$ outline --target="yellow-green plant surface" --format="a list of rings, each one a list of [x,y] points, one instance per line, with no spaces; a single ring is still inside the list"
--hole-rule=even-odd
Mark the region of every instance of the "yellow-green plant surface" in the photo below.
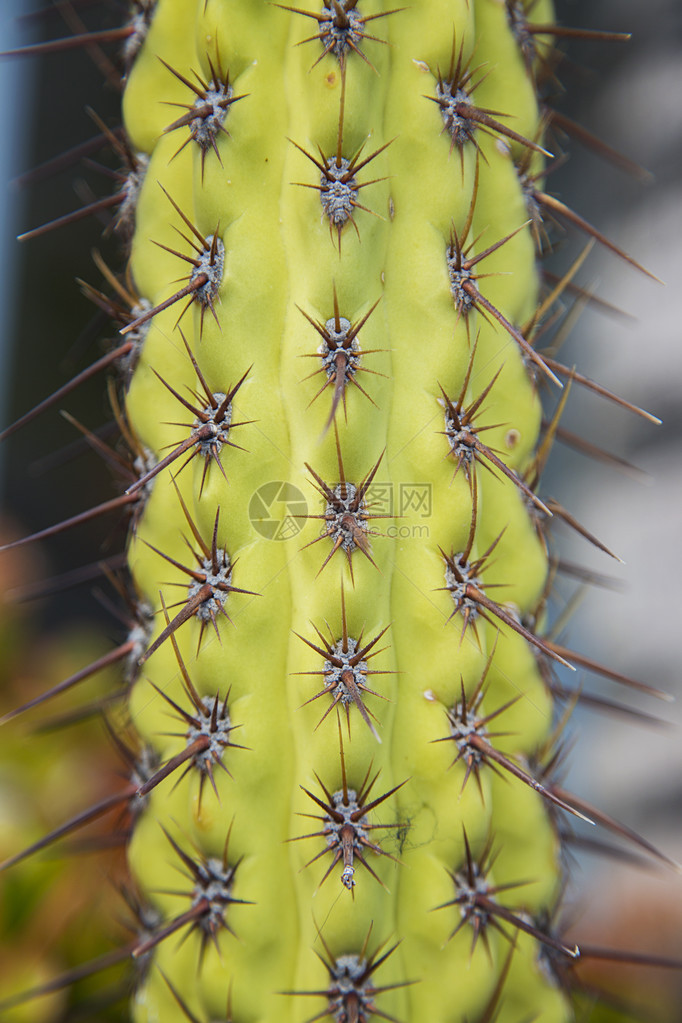
[[[200,537],[229,555],[232,587],[214,629],[204,605],[172,634],[198,693],[226,696],[233,732],[215,776],[218,796],[191,769],[179,784],[158,785],[135,831],[129,858],[136,878],[170,923],[205,900],[180,934],[158,943],[147,979],[134,997],[137,1021],[224,1018],[228,1002],[234,1023],[334,1018],[471,1023],[486,1011],[515,942],[498,1007],[500,1021],[568,1019],[568,1004],[540,962],[541,944],[479,903],[467,916],[462,894],[469,844],[472,863],[484,862],[478,892],[531,923],[550,916],[560,885],[557,839],[543,797],[485,758],[462,757],[447,715],[474,692],[493,656],[474,721],[514,700],[488,727],[495,745],[522,767],[550,736],[553,710],[531,643],[475,600],[458,600],[447,565],[471,544],[470,563],[496,546],[471,584],[518,622],[535,611],[546,584],[547,560],[524,494],[503,472],[455,457],[446,430],[444,394],[455,403],[471,364],[466,404],[495,380],[477,418],[481,440],[518,474],[529,468],[539,433],[538,369],[503,324],[466,298],[459,304],[448,258],[460,242],[469,258],[509,238],[472,270],[475,290],[518,329],[532,318],[540,296],[534,246],[517,166],[543,167],[536,146],[541,130],[534,82],[500,0],[422,0],[395,11],[369,0],[350,10],[355,28],[351,47],[324,35],[326,23],[274,4],[220,0],[159,0],[147,35],[130,71],[124,97],[125,127],[134,149],[151,156],[137,211],[130,267],[137,291],[156,307],[189,281],[202,244],[180,217],[180,210],[205,238],[220,235],[225,263],[210,304],[197,293],[153,317],[125,405],[131,428],[157,458],[187,438],[193,419],[170,389],[190,399],[199,384],[180,331],[211,390],[225,394],[247,373],[233,403],[230,441],[216,458],[197,457],[179,474],[180,460],[158,475],[129,551],[136,587],[156,610],[156,636],[188,599],[189,576],[158,553],[197,571]],[[165,759],[185,748],[184,729],[155,688],[187,707],[176,650],[167,638],[145,662],[131,693],[132,716],[143,739]],[[323,835],[325,811],[308,796],[343,791],[342,756],[349,790],[377,772],[372,798],[402,786],[368,814],[366,836],[384,855],[362,846],[344,885],[342,858],[325,877],[340,838]],[[361,325],[358,352],[330,425],[335,381],[322,364],[320,327],[335,316],[335,294],[340,317]],[[202,146],[190,122],[167,130],[198,99],[190,84],[210,83],[216,71],[234,91],[214,146]],[[352,535],[337,533],[312,471],[333,490],[340,482],[339,450],[346,482],[359,485],[380,460]],[[320,166],[356,155],[351,209],[330,224]],[[253,498],[275,480],[289,483],[308,505],[293,502],[276,538],[266,537]],[[365,663],[371,673],[335,681],[321,651],[339,650],[344,614],[351,651],[385,631]],[[443,98],[458,71],[465,76],[465,101],[525,139],[525,143],[474,119],[451,132]],[[195,860],[227,863],[221,910],[200,892],[167,836]],[[534,21],[552,20],[548,3],[534,5]],[[193,537],[170,475],[174,475],[196,533]],[[397,945],[370,976],[357,977]]]

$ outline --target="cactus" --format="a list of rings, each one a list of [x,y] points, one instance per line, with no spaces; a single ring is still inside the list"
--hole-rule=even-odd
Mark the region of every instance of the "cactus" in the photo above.
[[[548,248],[551,216],[580,226],[632,264],[634,260],[544,190],[547,162],[557,159],[557,121],[545,102],[552,74],[552,4],[488,0],[427,0],[401,9],[341,0],[324,9],[216,0],[137,0],[123,30],[125,142],[113,135],[126,172],[111,205],[128,253],[125,278],[100,265],[114,299],[90,287],[89,294],[117,321],[115,408],[126,446],[124,493],[106,505],[129,514],[129,637],[110,657],[125,664],[128,714],[138,737],[129,783],[101,811],[125,807],[132,820],[127,859],[141,905],[139,932],[124,950],[138,972],[131,1013],[136,1022],[228,1019],[236,1023],[332,1018],[341,1021],[562,1021],[574,1018],[568,987],[577,959],[591,956],[562,935],[556,923],[565,865],[561,846],[573,817],[618,830],[615,822],[560,786],[561,719],[555,705],[567,698],[554,669],[594,665],[554,640],[546,604],[557,563],[548,531],[559,517],[612,553],[541,490],[541,477],[570,387],[594,384],[544,350],[543,335],[576,267],[548,294],[538,259]]]

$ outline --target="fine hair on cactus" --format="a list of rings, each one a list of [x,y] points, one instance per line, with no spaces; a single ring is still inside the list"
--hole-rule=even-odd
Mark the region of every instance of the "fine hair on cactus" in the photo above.
[[[612,379],[573,358],[572,335],[599,318],[623,331],[627,315],[589,276],[595,259],[656,294],[666,267],[632,254],[621,232],[574,208],[564,164],[570,150],[586,150],[602,177],[647,178],[645,170],[575,118],[563,95],[584,73],[575,62],[628,46],[629,33],[575,22],[571,5],[545,0],[426,0],[404,5],[358,0],[296,6],[259,0],[65,0],[25,15],[23,28],[44,40],[6,50],[2,59],[69,60],[69,80],[89,75],[89,137],[23,175],[25,185],[78,175],[70,213],[53,207],[19,236],[26,246],[82,247],[76,285],[92,317],[59,374],[38,364],[25,406],[0,425],[4,445],[54,432],[60,451],[41,447],[39,468],[58,475],[58,500],[40,502],[34,530],[5,538],[7,620],[57,593],[56,629],[65,629],[67,594],[105,609],[110,646],[91,639],[23,688],[10,669],[0,723],[23,783],[64,773],[65,801],[25,818],[3,808],[0,881],[6,887],[8,944],[30,925],[52,948],[78,875],[106,878],[107,920],[92,906],[86,940],[11,975],[0,967],[0,1018],[15,1021],[133,1020],[137,1023],[371,1023],[561,1023],[645,1018],[631,976],[644,969],[658,993],[644,1001],[656,1023],[669,1023],[682,964],[680,943],[648,945],[637,925],[599,940],[580,919],[575,864],[583,858],[630,870],[626,899],[650,871],[673,889],[681,870],[669,841],[652,840],[592,794],[579,770],[567,778],[573,741],[601,713],[628,730],[637,753],[668,726],[655,710],[671,698],[656,676],[584,646],[569,621],[581,597],[619,587],[610,571],[628,552],[576,508],[580,456],[604,472],[636,471],[573,409],[596,408],[643,432],[661,427],[659,415],[637,404],[635,364]],[[22,576],[40,545],[73,536],[70,565],[29,582]],[[70,784],[81,752],[95,788],[79,803]],[[86,453],[109,482],[87,504]],[[46,283],[47,315],[75,331]],[[27,614],[21,627],[37,646],[38,622]],[[29,750],[55,740],[58,760]],[[76,405],[89,388],[96,404]]]

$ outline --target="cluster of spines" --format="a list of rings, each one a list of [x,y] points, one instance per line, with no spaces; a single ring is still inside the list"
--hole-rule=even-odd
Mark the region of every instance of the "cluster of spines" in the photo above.
[[[402,563],[390,537],[376,542],[381,551],[378,565],[368,556],[368,522],[373,512],[363,505],[366,489],[378,472],[381,459],[371,466],[366,465],[360,470],[358,456],[365,457],[366,440],[362,433],[370,428],[372,437],[388,435],[399,448],[401,444],[411,444],[404,425],[401,421],[396,428],[388,415],[388,409],[379,401],[369,415],[358,415],[357,403],[349,401],[357,370],[364,367],[365,348],[357,343],[359,328],[351,337],[352,321],[364,326],[380,301],[373,295],[357,300],[357,291],[364,292],[365,277],[369,278],[363,250],[356,247],[361,240],[367,249],[385,252],[395,217],[404,215],[399,190],[388,184],[384,185],[386,219],[379,215],[378,210],[359,202],[360,187],[389,180],[383,176],[364,182],[356,177],[373,160],[385,153],[393,139],[372,148],[369,155],[361,155],[364,139],[373,130],[362,118],[351,130],[358,136],[358,144],[348,147],[351,98],[354,95],[353,116],[357,115],[358,95],[351,90],[363,57],[365,67],[361,71],[368,76],[370,72],[384,72],[380,57],[370,64],[364,54],[364,41],[380,42],[364,30],[369,19],[363,18],[352,3],[335,3],[324,16],[317,17],[320,33],[312,38],[320,40],[329,60],[321,66],[331,94],[338,97],[338,107],[330,103],[334,132],[324,127],[326,115],[320,118],[320,134],[329,136],[319,141],[319,155],[313,153],[292,138],[293,148],[317,166],[320,182],[299,181],[318,193],[325,240],[328,247],[331,234],[332,258],[320,260],[325,271],[329,271],[325,294],[314,299],[300,296],[300,311],[317,305],[321,319],[315,322],[305,311],[304,315],[324,341],[315,356],[321,359],[321,371],[327,376],[327,385],[331,385],[331,403],[323,410],[321,431],[316,432],[317,418],[288,414],[292,459],[301,467],[304,463],[323,494],[325,508],[322,517],[326,520],[327,529],[320,542],[331,544],[331,553],[322,561],[322,568],[331,560],[331,555],[341,547],[347,555],[347,593],[341,579],[337,587],[316,581],[321,563],[312,561],[312,553],[300,556],[289,568],[293,587],[293,619],[294,626],[303,620],[308,608],[321,646],[302,637],[309,648],[322,660],[313,669],[311,660],[303,673],[293,669],[302,662],[299,646],[290,642],[289,663],[292,665],[291,679],[300,674],[324,676],[323,686],[315,695],[302,694],[296,682],[287,683],[279,676],[279,685],[289,690],[289,709],[292,707],[292,697],[304,706],[326,699],[327,706],[316,721],[311,712],[295,716],[296,734],[310,744],[314,753],[323,753],[321,746],[309,737],[327,718],[330,718],[324,741],[328,748],[336,709],[341,710],[348,736],[346,740],[346,758],[352,755],[352,766],[344,762],[342,747],[334,743],[338,753],[326,751],[328,776],[321,774],[318,780],[327,802],[325,805],[306,788],[307,794],[326,810],[323,835],[338,862],[332,840],[336,841],[336,825],[349,827],[350,791],[354,790],[357,806],[354,812],[364,822],[364,798],[368,795],[367,774],[353,782],[357,789],[349,790],[346,772],[362,770],[358,765],[364,760],[366,764],[370,750],[378,755],[371,742],[390,732],[388,725],[395,712],[399,715],[398,732],[402,741],[407,737],[405,715],[411,714],[401,679],[393,665],[403,663],[400,654],[383,658],[383,669],[370,668],[368,662],[389,624],[382,624],[391,618],[388,604],[377,610],[368,573],[378,568],[386,578],[381,583],[384,596],[388,596],[387,586],[398,571],[402,578],[396,588],[415,585],[415,578],[409,576],[414,564],[409,556]],[[447,464],[447,473],[452,476],[452,463],[455,463],[455,477],[458,468],[464,466],[464,481],[449,481],[454,496],[447,498],[448,514],[457,520],[456,539],[442,539],[446,545],[438,555],[437,540],[431,551],[421,548],[421,558],[431,562],[429,572],[421,578],[432,576],[437,565],[446,585],[439,588],[449,594],[450,607],[441,602],[436,613],[437,624],[454,617],[459,627],[454,640],[449,632],[446,639],[438,638],[437,643],[431,626],[431,639],[457,665],[449,684],[451,693],[460,693],[460,703],[454,698],[445,709],[451,729],[473,728],[472,735],[478,734],[478,742],[470,738],[464,757],[468,771],[476,766],[481,795],[492,786],[480,784],[479,770],[492,769],[494,763],[515,776],[554,803],[581,815],[577,801],[561,797],[557,786],[544,785],[505,753],[494,750],[490,743],[480,735],[482,720],[467,724],[465,708],[467,699],[473,701],[477,710],[483,680],[490,669],[490,662],[482,659],[485,644],[491,645],[494,652],[500,622],[535,647],[539,656],[565,662],[564,656],[571,656],[558,645],[535,634],[538,616],[530,613],[541,596],[543,564],[537,555],[532,555],[539,566],[540,585],[531,584],[529,593],[522,591],[517,602],[525,616],[512,607],[505,607],[505,598],[498,601],[487,592],[491,587],[510,586],[501,576],[499,582],[483,582],[480,575],[486,562],[497,549],[507,528],[526,536],[526,527],[521,525],[518,515],[514,523],[497,522],[493,512],[489,522],[485,520],[486,504],[491,507],[496,488],[506,484],[517,495],[519,505],[523,494],[535,510],[547,515],[553,510],[533,493],[538,480],[524,476],[524,452],[527,457],[534,442],[531,431],[519,444],[515,435],[513,445],[509,440],[513,434],[512,420],[505,439],[514,454],[505,462],[469,428],[472,416],[478,412],[492,385],[480,387],[479,399],[471,398],[470,412],[462,411],[475,355],[478,353],[478,364],[498,358],[496,347],[500,344],[500,333],[492,330],[479,348],[479,331],[474,339],[470,332],[470,316],[474,310],[487,320],[489,328],[494,320],[515,341],[535,368],[556,382],[555,368],[535,352],[528,332],[513,324],[531,316],[534,296],[525,294],[519,302],[510,301],[507,295],[498,303],[513,312],[506,315],[487,297],[487,288],[477,283],[478,273],[472,269],[485,256],[494,254],[513,238],[523,225],[516,227],[502,239],[495,240],[484,249],[468,238],[472,229],[484,231],[488,224],[477,224],[478,210],[492,203],[489,190],[484,201],[479,193],[479,175],[481,176],[481,192],[485,191],[485,171],[480,164],[507,158],[504,145],[500,148],[499,141],[507,139],[525,149],[522,165],[528,166],[527,152],[543,151],[528,130],[528,138],[508,128],[493,116],[491,109],[478,105],[478,92],[483,90],[483,75],[476,81],[476,103],[472,97],[474,74],[466,57],[467,43],[455,37],[450,46],[449,71],[441,73],[437,62],[423,64],[426,79],[434,84],[434,94],[425,98],[433,100],[440,109],[445,143],[442,154],[449,188],[457,187],[469,200],[463,202],[461,194],[444,238],[441,273],[453,304],[453,333],[457,340],[457,350],[450,337],[452,364],[444,366],[444,381],[434,378],[431,384],[434,408],[431,419],[444,431],[447,442],[440,453],[440,460]],[[208,349],[207,365],[215,364],[213,346],[226,334],[237,352],[240,338],[229,338],[230,330],[238,335],[240,330],[230,323],[229,272],[226,284],[226,250],[229,258],[229,233],[219,238],[219,227],[213,229],[213,233],[204,233],[205,227],[197,225],[184,209],[190,210],[191,204],[186,188],[182,201],[163,189],[185,228],[171,225],[187,244],[184,253],[155,237],[150,240],[168,254],[186,260],[193,267],[184,282],[169,297],[165,284],[143,289],[149,295],[144,310],[131,312],[129,322],[122,324],[121,333],[125,337],[152,323],[152,341],[143,358],[143,384],[134,383],[130,407],[141,406],[149,392],[149,369],[169,394],[197,417],[191,424],[179,424],[192,432],[172,448],[171,456],[138,472],[139,480],[130,484],[125,497],[138,501],[148,496],[148,485],[186,451],[190,461],[198,453],[204,457],[198,490],[188,484],[184,499],[179,491],[175,499],[171,490],[167,500],[181,510],[182,530],[189,529],[184,541],[191,548],[195,564],[182,561],[165,550],[178,550],[177,538],[169,539],[169,528],[162,527],[168,547],[163,550],[145,537],[153,535],[143,520],[134,555],[139,559],[140,541],[192,580],[179,603],[180,610],[170,617],[166,609],[167,602],[162,595],[156,607],[166,615],[153,641],[147,641],[146,649],[137,658],[133,674],[139,675],[139,665],[151,658],[168,639],[194,710],[183,710],[174,698],[159,690],[163,703],[170,704],[188,725],[186,750],[167,758],[164,765],[139,782],[132,783],[119,800],[145,797],[157,784],[178,767],[197,768],[200,775],[199,804],[195,812],[195,823],[200,831],[211,830],[214,843],[216,828],[226,831],[225,813],[207,815],[201,803],[201,791],[206,776],[216,785],[209,771],[209,750],[216,760],[216,746],[226,747],[234,744],[228,739],[232,725],[227,713],[227,695],[215,696],[212,709],[192,686],[177,643],[181,628],[189,621],[199,618],[197,639],[199,646],[207,623],[214,628],[218,642],[225,645],[225,634],[218,624],[220,616],[228,617],[227,595],[237,592],[255,598],[256,593],[231,583],[235,562],[225,544],[219,539],[220,507],[215,506],[217,467],[224,480],[217,479],[220,488],[226,483],[226,470],[220,458],[220,444],[232,444],[227,438],[234,423],[226,414],[249,369],[241,365],[235,369],[234,378],[242,374],[236,386],[221,384],[226,389],[214,392],[206,383],[201,355]],[[327,987],[304,992],[328,1000],[328,1008],[318,1015],[335,1015],[337,1019],[370,1019],[374,1015],[390,1019],[374,998],[391,990],[402,990],[405,981],[397,981],[375,987],[374,971],[389,958],[389,953],[382,953],[385,942],[400,934],[404,921],[387,911],[387,901],[375,902],[363,893],[364,906],[358,896],[350,910],[350,917],[343,916],[341,925],[328,922],[337,899],[325,911],[325,924],[322,926],[311,916],[306,920],[301,918],[301,905],[306,905],[315,880],[297,884],[299,924],[302,930],[321,942],[326,952]],[[249,902],[248,897],[236,898],[232,892],[240,860],[249,853],[229,857],[230,847],[226,841],[222,860],[200,852],[194,858],[169,834],[171,845],[176,849],[196,883],[189,894],[190,907],[154,929],[153,933],[135,943],[132,954],[140,958],[186,924],[200,931],[202,955],[207,939],[217,942],[221,928],[232,930],[229,915],[231,904]],[[467,911],[475,922],[474,944],[479,933],[489,935],[484,925],[499,918],[536,937],[541,933],[507,908],[491,906],[490,896],[520,883],[518,881],[489,885],[476,879],[485,877],[495,833],[487,838],[488,825],[481,823],[490,819],[490,806],[494,807],[496,817],[498,800],[487,791],[484,812],[476,812],[461,801],[455,819],[465,815],[468,822],[474,814],[478,860],[472,853],[466,830],[458,848],[467,855],[451,865],[449,879],[456,884],[456,897],[442,902],[443,908],[462,905],[462,899],[469,898]],[[193,347],[181,338],[204,394],[193,392],[190,396],[198,405],[183,397],[178,389],[154,365],[154,356],[147,354],[161,352],[161,344],[170,341],[178,353],[182,354],[177,331],[179,316],[173,311],[177,303],[187,299],[186,305],[180,311],[180,318],[193,306],[199,310],[196,342]],[[216,129],[202,129],[194,100],[186,115],[165,128],[165,134],[171,134],[183,126],[189,130],[188,149],[198,146],[202,187],[207,187],[204,179],[215,173],[208,162],[214,156],[225,173],[233,173],[228,164],[229,148],[221,160]],[[194,72],[206,105],[208,119],[217,117],[216,106],[225,111],[235,101],[228,73],[222,70],[223,60],[216,48],[214,61],[210,53],[206,57],[211,76]],[[419,819],[422,808],[414,796],[406,797],[401,785],[392,786],[375,804],[396,794],[403,818],[402,848],[416,848],[423,834],[414,839],[412,835],[424,827]],[[367,710],[365,693],[387,697],[369,688],[368,675],[378,672],[395,677],[391,686],[392,700],[397,710],[388,708],[378,720]],[[419,357],[417,347],[408,346],[400,353],[391,352],[389,377],[393,378],[401,365],[400,418],[405,418],[402,410],[410,407],[409,394],[412,381],[408,372],[401,371]],[[345,845],[338,838],[344,869],[340,877],[347,888],[355,889],[348,869],[353,869],[348,843],[363,845],[363,835],[346,836]],[[310,467],[319,448],[315,445],[320,432],[328,451],[331,436],[326,430],[335,421],[336,450],[319,470]],[[141,676],[133,694],[133,710],[144,731],[146,724],[142,703],[151,701],[148,687]],[[293,206],[299,225],[291,225],[293,232],[309,233],[315,245],[322,245],[311,224],[304,221],[310,217],[310,205]],[[283,351],[285,358],[296,349],[302,326],[293,324],[287,330]],[[487,994],[483,988],[472,1004],[482,1004],[504,996],[495,979],[488,984]],[[403,458],[395,459],[401,469],[391,471],[394,486],[412,481],[408,474],[403,480],[400,475],[419,463]],[[202,677],[207,678],[220,670],[214,644],[211,651],[196,649],[198,655],[204,653],[211,657],[210,666],[205,656]],[[394,732],[393,746],[381,771],[389,777],[404,757],[395,751],[397,742]],[[368,955],[369,936],[377,906],[383,915],[376,927],[383,930],[375,942],[377,951]],[[147,570],[146,565],[136,572],[139,588],[154,600],[154,593],[142,581],[159,573]],[[441,702],[440,691],[437,697],[431,685],[410,694],[426,700],[426,705]],[[226,535],[237,515],[234,498],[222,489],[228,506]],[[132,267],[137,282],[145,275],[139,268],[144,265],[143,257],[133,246]],[[175,1002],[192,1019],[189,1007],[168,980],[165,983]],[[518,741],[517,752],[528,752],[538,746],[538,735]],[[370,639],[363,636],[368,606],[372,607],[370,618],[382,625],[372,632]],[[547,935],[543,940],[569,958],[575,951]],[[185,74],[164,61],[175,78],[199,96],[197,89],[192,88]],[[551,881],[537,914],[548,911],[556,880]],[[523,54],[526,59],[529,51],[528,39],[544,27],[528,28],[523,36]],[[273,414],[273,398],[260,401],[270,418],[262,420],[270,427],[275,417]],[[359,468],[355,483],[348,480],[342,457],[346,456],[353,468]],[[484,131],[494,140],[495,150],[477,141],[476,131]],[[353,567],[358,564],[357,550],[366,555],[367,562],[356,580]],[[346,309],[336,296],[353,293],[355,309]],[[495,481],[488,486],[480,478],[480,465],[490,469]],[[270,360],[276,367],[277,358],[273,352],[258,351],[258,363]],[[390,317],[387,336],[379,330],[384,350],[392,349]],[[419,776],[423,753],[406,758]],[[367,740],[365,731],[359,726],[351,728],[354,715],[368,724],[371,740]],[[340,938],[329,934],[337,926],[341,935],[351,934],[348,946],[339,944]],[[512,24],[517,33],[519,11],[508,4]],[[204,317],[207,310],[215,321],[215,328],[204,331]],[[294,76],[301,76],[302,63],[293,66],[292,59],[285,57]],[[372,227],[367,220],[360,220],[360,212],[374,215],[379,224]],[[418,649],[414,657],[428,663],[428,647]],[[169,166],[176,155],[180,164],[185,150],[184,143],[170,156]],[[514,656],[523,664],[529,658],[517,644]],[[536,190],[529,194],[536,207],[542,205],[542,194]],[[227,827],[237,837],[241,820],[228,821]],[[315,621],[328,619],[329,640]],[[398,637],[404,648],[411,641],[412,629],[406,630],[407,636]],[[234,644],[229,639],[228,656],[224,657],[229,669]],[[230,1001],[238,1017],[239,990]],[[289,364],[282,372],[287,383],[292,377],[292,367]],[[189,493],[196,493],[194,511],[188,510]],[[484,512],[479,523],[479,490],[482,492]],[[487,623],[480,635],[474,624],[480,618]],[[362,290],[349,283],[355,274],[363,285]],[[299,756],[298,773],[310,771]],[[308,281],[308,268],[301,268],[301,282]],[[150,436],[150,444],[160,455],[161,446]],[[147,16],[146,8],[135,13],[136,21]],[[392,872],[392,881],[398,887],[400,884],[399,872]],[[382,385],[384,399],[389,395],[391,385]],[[412,899],[409,898],[409,909],[402,908],[408,917],[412,914]],[[122,657],[130,654],[132,640],[126,645]],[[239,671],[244,672],[244,662],[235,657]],[[500,641],[500,646],[511,642],[508,633]],[[149,726],[152,733],[162,733],[155,723]],[[339,408],[345,412],[343,424],[339,424]],[[315,255],[311,251],[309,263],[316,267]],[[475,10],[485,21],[482,5]],[[329,292],[334,295],[333,309],[330,309]],[[310,145],[318,144],[318,140],[310,134]],[[457,731],[445,737],[457,741]],[[440,966],[432,966],[432,975],[437,975]],[[414,421],[408,425],[407,432],[414,432]],[[442,738],[437,729],[431,741]],[[477,247],[477,255],[469,256],[472,247]],[[287,309],[285,316],[288,324],[292,314]],[[494,381],[502,370],[501,366],[493,374]],[[415,675],[412,666],[403,674]],[[390,448],[385,461],[393,461]],[[286,644],[279,638],[280,653]],[[256,378],[263,391],[263,377]],[[443,410],[445,410],[445,430],[442,429]],[[255,567],[262,577],[262,563]],[[453,939],[461,924],[452,929]],[[428,977],[413,978],[431,983]],[[374,231],[371,241],[364,234]],[[267,481],[267,473],[256,478]],[[120,354],[129,357],[131,348]],[[457,880],[466,874],[466,883]],[[202,408],[203,396],[209,404]],[[446,499],[440,493],[438,499],[446,503]],[[457,894],[457,884],[465,895]],[[148,182],[146,188],[154,188],[154,183]],[[323,582],[332,568],[322,575]],[[197,657],[197,666],[201,668],[201,658]],[[233,971],[230,991],[236,975]],[[206,95],[212,93],[210,105]],[[240,848],[244,847],[245,839],[241,839]],[[471,642],[470,632],[474,633],[474,642]],[[457,150],[457,158],[453,158],[453,150]],[[310,465],[302,455],[310,457]],[[447,478],[439,471],[439,479]],[[168,673],[160,668],[160,676]],[[467,698],[467,689],[474,695]],[[502,709],[511,707],[511,700]],[[393,16],[403,12],[390,11]],[[164,319],[166,311],[173,314]],[[383,363],[388,370],[388,358]],[[457,394],[456,400],[447,394]],[[266,614],[260,622],[269,620]],[[522,912],[527,903],[521,902]],[[203,16],[210,18],[211,10]],[[422,588],[421,598],[427,596]],[[237,215],[228,209],[228,215]],[[461,418],[464,417],[464,435]],[[400,953],[391,962],[399,960]]]

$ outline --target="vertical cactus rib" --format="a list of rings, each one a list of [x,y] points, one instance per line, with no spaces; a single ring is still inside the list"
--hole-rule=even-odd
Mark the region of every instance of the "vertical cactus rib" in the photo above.
[[[565,219],[641,270],[639,264],[544,188],[550,160],[546,98],[553,69],[552,38],[581,31],[555,28],[550,0],[422,0],[395,8],[379,0],[330,0],[310,9],[256,0],[135,0],[124,28],[55,44],[57,48],[115,39],[125,44],[124,138],[105,130],[128,169],[116,194],[94,205],[113,207],[130,250],[125,278],[96,258],[110,295],[83,283],[85,294],[114,320],[120,337],[111,351],[4,432],[1,438],[105,366],[118,363],[120,399],[112,385],[114,411],[131,456],[123,458],[82,427],[87,439],[125,472],[125,493],[37,537],[124,506],[132,512],[127,548],[132,600],[128,638],[116,650],[0,719],[0,725],[117,661],[125,662],[128,713],[139,736],[139,752],[114,735],[128,769],[125,786],[0,864],[2,871],[114,809],[126,808],[128,864],[135,884],[135,935],[120,955],[139,964],[130,1013],[135,1023],[300,1023],[306,1021],[428,1023],[566,1023],[576,1017],[562,980],[582,954],[555,922],[564,880],[566,817],[604,826],[670,866],[673,860],[556,781],[563,752],[561,705],[572,698],[554,671],[579,665],[656,696],[661,692],[602,667],[558,643],[546,607],[557,569],[582,574],[555,557],[548,527],[560,518],[608,555],[610,551],[539,485],[573,383],[655,420],[537,346],[588,250],[548,293],[538,260],[551,246],[550,215]],[[557,405],[552,416],[543,415],[541,387]]]

